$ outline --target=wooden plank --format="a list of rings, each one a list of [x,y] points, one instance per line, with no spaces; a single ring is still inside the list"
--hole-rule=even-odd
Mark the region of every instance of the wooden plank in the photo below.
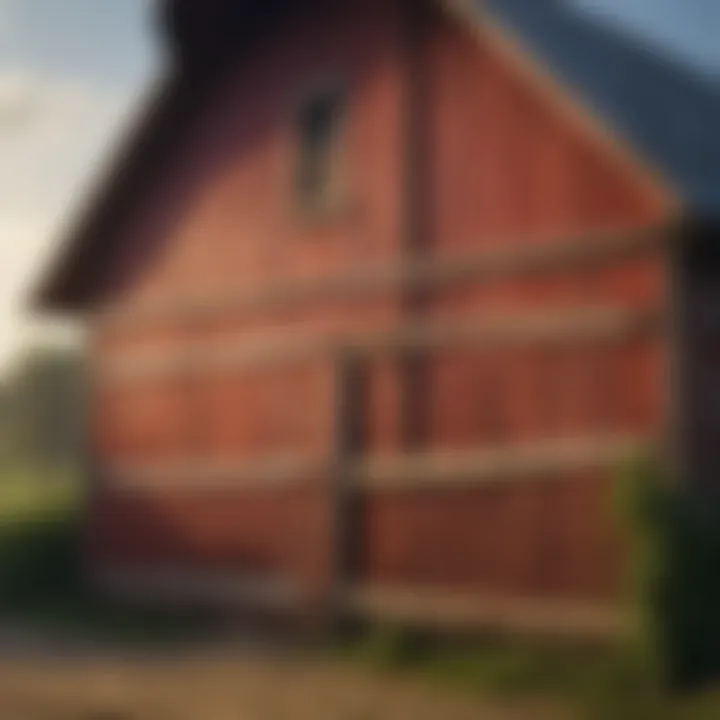
[[[456,322],[442,321],[418,322],[401,328],[361,333],[290,335],[276,332],[184,350],[137,351],[120,356],[96,371],[100,382],[124,382],[186,372],[189,367],[198,372],[247,367],[276,363],[283,365],[324,354],[352,353],[369,356],[410,351],[436,350],[444,348],[565,341],[584,342],[605,338],[623,338],[644,332],[659,325],[660,313],[653,309],[640,310],[600,306],[509,314],[485,315]]]
[[[405,264],[380,266],[333,276],[283,281],[270,286],[238,290],[203,292],[194,296],[168,297],[130,306],[120,305],[107,308],[97,314],[96,325],[99,329],[138,326],[212,316],[222,313],[252,313],[311,303],[331,303],[355,301],[385,293],[438,289],[459,284],[487,282],[518,274],[561,271],[584,266],[614,263],[630,255],[660,247],[666,242],[668,227],[664,225],[641,230],[617,230],[556,238],[500,238],[491,243],[482,242],[491,249],[455,257],[411,260]]]
[[[337,473],[336,483],[347,482],[353,486],[381,490],[445,487],[461,484],[481,484],[524,482],[545,482],[548,478],[584,470],[611,468],[618,462],[649,447],[649,442],[642,437],[629,435],[594,436],[555,439],[525,444],[511,444],[470,451],[405,453],[387,457],[359,459],[336,448],[329,460],[298,456],[274,456],[249,463],[230,464],[223,466],[190,458],[169,463],[165,462],[110,468],[109,480],[117,486],[139,491],[157,488],[172,488],[177,491],[193,489],[229,488],[276,491]]]
[[[355,459],[363,453],[364,438],[360,424],[363,411],[363,367],[355,357],[341,354],[336,357],[334,368],[335,389],[334,393],[332,454],[328,476],[330,481],[328,491],[330,495],[331,531],[329,535],[331,563],[327,604],[331,615],[330,622],[337,622],[340,618],[341,608],[339,604],[340,592],[351,571],[352,557],[352,544],[357,541],[356,532],[353,522],[353,490],[351,481]]]
[[[115,486],[135,490],[169,488],[180,491],[184,489],[209,489],[230,487],[245,490],[280,490],[320,478],[328,472],[327,463],[322,460],[302,456],[278,455],[252,462],[220,463],[189,458],[168,462],[159,462],[116,466],[108,470],[109,481]]]
[[[371,458],[355,466],[353,477],[356,485],[373,490],[392,491],[402,489],[447,487],[460,484],[479,485],[533,481],[544,482],[549,478],[580,471],[613,468],[619,462],[635,455],[648,447],[648,443],[637,436],[617,436],[568,438],[521,445],[515,444],[467,452],[429,452],[383,458]]]
[[[514,343],[521,344],[560,340],[586,341],[606,337],[624,337],[640,332],[657,323],[658,312],[609,307],[580,307],[567,309],[509,314],[484,315],[457,322],[438,321],[421,322],[394,331],[373,333],[347,338],[343,344],[354,352],[376,354],[381,351],[430,350],[462,346],[468,347]]]
[[[180,567],[152,567],[137,569],[113,569],[104,568],[93,570],[91,579],[99,591],[106,595],[127,601],[160,603],[165,605],[231,608],[241,606],[263,609],[290,610],[301,606],[303,598],[299,588],[286,578],[279,576],[252,575],[227,571],[201,571]]]
[[[344,596],[344,607],[351,613],[388,622],[403,623],[441,629],[478,630],[492,630],[524,634],[605,640],[617,640],[627,636],[632,629],[634,620],[630,611],[619,605],[577,601],[570,599],[535,599],[527,597],[510,597],[478,591],[459,590],[453,591],[411,587],[382,587],[366,585],[346,589]]]

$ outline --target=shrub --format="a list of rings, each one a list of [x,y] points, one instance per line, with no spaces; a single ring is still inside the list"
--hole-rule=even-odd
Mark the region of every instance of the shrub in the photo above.
[[[639,649],[659,682],[666,686],[681,687],[703,684],[714,679],[720,670],[720,512],[719,499],[696,492],[687,484],[676,482],[652,460],[642,457],[623,468],[621,483],[623,507],[630,533],[634,582],[640,621]]]

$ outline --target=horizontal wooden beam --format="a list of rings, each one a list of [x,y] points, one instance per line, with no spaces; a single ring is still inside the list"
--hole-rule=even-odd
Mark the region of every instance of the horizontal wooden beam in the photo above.
[[[658,326],[660,312],[653,309],[639,310],[609,307],[579,307],[549,311],[488,315],[457,321],[439,320],[422,322],[394,329],[360,333],[346,333],[330,335],[273,333],[185,349],[137,350],[107,362],[96,378],[102,381],[128,381],[172,374],[291,363],[323,354],[349,354],[372,356],[385,353],[423,352],[448,348],[567,341],[578,343],[604,339],[622,339]]]
[[[415,453],[350,461],[345,471],[353,486],[380,491],[420,488],[450,487],[458,484],[479,485],[520,482],[545,482],[563,475],[587,470],[612,468],[619,462],[648,448],[649,442],[637,436],[609,435],[546,440],[529,444],[510,444],[469,451]],[[171,462],[110,468],[106,474],[114,485],[138,491],[165,488],[181,491],[225,488],[275,491],[327,477],[332,471],[332,460],[303,457],[277,456],[254,462],[231,464],[220,467],[215,463],[191,459]]]
[[[432,488],[462,484],[479,485],[533,481],[546,482],[550,479],[576,472],[614,468],[618,463],[647,449],[648,443],[635,436],[616,436],[605,436],[567,438],[520,445],[515,444],[469,452],[439,452],[370,459],[358,464],[351,473],[356,485],[374,490],[391,491],[399,489]]]
[[[302,601],[302,593],[293,583],[284,578],[225,571],[201,571],[184,568],[152,567],[137,569],[96,569],[92,574],[92,580],[98,590],[108,596],[127,601],[140,602],[158,602],[166,605],[227,608],[242,606],[263,609],[286,610],[298,607]]]
[[[381,351],[434,350],[452,347],[534,343],[546,341],[569,340],[579,342],[611,337],[625,337],[645,331],[656,324],[659,313],[653,310],[647,311],[603,306],[597,307],[581,307],[526,312],[513,314],[506,313],[467,318],[461,321],[443,320],[416,323],[396,330],[353,336],[341,340],[341,350],[373,355]]]
[[[470,629],[504,631],[511,633],[578,639],[583,638],[612,641],[627,637],[632,629],[634,620],[630,611],[619,604],[584,602],[561,598],[555,599],[515,597],[464,590],[449,591],[414,587],[393,587],[361,586],[348,588],[341,594],[343,607],[355,614],[383,621],[449,629]]]
[[[342,612],[365,618],[441,630],[491,630],[526,635],[612,641],[627,637],[633,626],[632,613],[619,604],[584,602],[571,600],[505,596],[478,591],[361,585],[342,588],[336,598]],[[286,578],[219,571],[205,572],[184,568],[152,567],[137,569],[100,569],[93,573],[92,580],[99,591],[108,596],[126,601],[168,605],[218,608],[249,607],[273,611],[292,611],[302,609],[306,599],[301,589]]]
[[[201,461],[191,458],[170,462],[159,462],[111,467],[106,473],[113,485],[130,489],[172,488],[179,490],[186,488],[202,489],[233,488],[251,490],[275,490],[288,488],[304,482],[315,481],[328,472],[326,462],[308,457],[283,454],[248,462],[229,462],[222,464],[212,461]]]
[[[199,294],[155,300],[129,306],[122,304],[99,313],[96,319],[98,328],[112,328],[153,324],[213,316],[223,313],[253,313],[310,303],[341,302],[355,301],[379,294],[414,289],[438,289],[449,286],[486,282],[518,274],[559,271],[586,266],[614,263],[630,255],[660,247],[667,237],[667,227],[662,226],[639,230],[620,230],[569,236],[558,239],[524,238],[519,241],[506,238],[484,244],[490,249],[456,257],[417,261],[406,265],[387,265],[331,276],[275,282],[266,287]]]

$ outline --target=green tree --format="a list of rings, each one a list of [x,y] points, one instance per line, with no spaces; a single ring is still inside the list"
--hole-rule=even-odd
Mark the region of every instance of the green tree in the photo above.
[[[67,466],[78,463],[81,459],[85,421],[85,377],[82,355],[74,350],[42,347],[29,349],[14,364],[0,389],[0,455],[5,462],[44,469],[60,465]]]

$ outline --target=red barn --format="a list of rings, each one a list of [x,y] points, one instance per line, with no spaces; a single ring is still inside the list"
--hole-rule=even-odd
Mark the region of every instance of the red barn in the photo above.
[[[249,602],[272,608],[354,612],[386,618],[605,635],[621,627],[624,548],[610,509],[613,470],[625,456],[653,442],[701,474],[717,466],[712,424],[719,407],[709,381],[713,317],[717,296],[714,220],[720,207],[720,104],[713,88],[554,0],[344,0],[167,0],[162,15],[175,63],[40,292],[43,305],[84,315],[90,330],[93,375],[91,511],[87,554],[96,580],[114,591],[205,602]]]

